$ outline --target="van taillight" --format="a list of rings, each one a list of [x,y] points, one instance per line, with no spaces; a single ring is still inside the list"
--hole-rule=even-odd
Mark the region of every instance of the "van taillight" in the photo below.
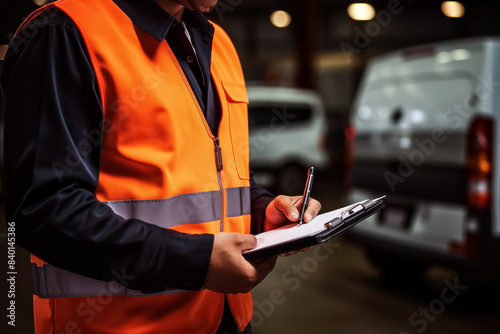
[[[466,164],[467,172],[467,205],[469,209],[482,210],[491,209],[492,172],[493,168],[493,124],[491,120],[486,118],[475,118],[471,124],[467,136],[466,150],[467,156]]]
[[[480,249],[487,247],[480,242],[481,236],[485,234],[490,227],[491,223],[492,189],[493,155],[493,123],[491,119],[479,117],[473,120],[469,127],[466,139],[466,166],[467,182],[466,197],[467,213],[465,223],[464,239],[461,241],[452,241],[449,245],[449,250],[454,253],[460,254],[472,258],[480,256]]]
[[[356,130],[354,126],[350,125],[345,129],[345,136],[346,140],[352,142],[355,140],[356,134]]]
[[[355,140],[357,132],[355,127],[349,124],[344,131],[345,145],[344,167],[345,171],[344,186],[348,191],[352,186],[352,170],[354,163],[354,158]]]

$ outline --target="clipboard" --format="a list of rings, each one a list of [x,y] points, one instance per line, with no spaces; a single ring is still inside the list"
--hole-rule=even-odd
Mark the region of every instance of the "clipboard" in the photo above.
[[[378,212],[384,207],[383,197],[375,199],[369,199],[338,209],[317,216],[307,224],[300,225],[295,223],[270,231],[265,232],[255,235],[258,243],[257,247],[246,251],[242,255],[246,260],[251,261],[300,249],[322,243],[327,241]]]

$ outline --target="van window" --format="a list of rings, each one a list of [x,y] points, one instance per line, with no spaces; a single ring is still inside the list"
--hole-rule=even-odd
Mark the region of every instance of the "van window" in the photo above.
[[[398,110],[418,116],[413,122],[406,124],[402,122],[398,123],[401,127],[408,126],[414,128],[438,126],[458,126],[453,120],[452,113],[462,107],[469,114],[476,110],[478,100],[475,94],[481,79],[477,74],[481,72],[485,50],[479,46],[465,48],[456,48],[438,51],[433,55],[407,59],[397,53],[373,63],[366,75],[366,80],[355,105],[358,115],[356,119],[358,130],[373,131],[375,126],[379,130],[394,130],[390,121],[392,116]],[[461,126],[465,127],[466,122],[462,122]]]
[[[248,107],[249,123],[249,127],[250,129],[274,126],[283,126],[298,125],[306,122],[311,119],[312,111],[310,105],[295,105],[291,106],[282,104],[280,105],[252,105]]]
[[[464,71],[452,73],[426,73],[373,80],[364,90],[359,100],[354,124],[359,131],[386,131],[393,132],[396,126],[401,129],[426,129],[440,127],[457,129],[466,127],[466,118],[472,116],[477,107],[477,98],[475,94],[476,78],[469,73]],[[398,112],[406,117],[395,118]],[[457,120],[457,112],[461,112],[459,123]]]
[[[423,108],[430,111],[444,111],[454,106],[454,104],[461,103],[474,92],[474,84],[475,78],[468,73],[463,72],[444,75],[436,73],[428,73],[403,77],[396,77],[374,81],[367,93],[364,103],[368,103],[373,106],[379,106],[395,104],[402,105],[413,108]]]

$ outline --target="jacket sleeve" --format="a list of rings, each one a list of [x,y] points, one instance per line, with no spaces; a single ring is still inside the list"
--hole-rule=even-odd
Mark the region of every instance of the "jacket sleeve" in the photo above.
[[[94,194],[98,181],[101,148],[99,142],[88,136],[102,130],[103,116],[96,79],[81,37],[73,23],[59,11],[45,26],[27,27],[28,31],[19,33],[9,48],[2,75],[2,89],[4,93],[4,195],[6,220],[16,222],[16,239],[19,245],[52,265],[86,276],[107,281],[113,279],[113,272],[125,273],[128,278],[127,287],[145,292],[158,292],[166,287],[199,290],[204,283],[213,245],[213,235],[191,235],[161,228],[137,219],[124,219],[118,216],[106,205],[98,201]]]
[[[251,234],[257,234],[263,232],[263,224],[265,215],[265,211],[270,202],[275,198],[270,192],[263,188],[254,180],[253,176],[253,172],[251,170],[251,178],[250,183],[251,189],[251,209],[252,213],[251,220]]]

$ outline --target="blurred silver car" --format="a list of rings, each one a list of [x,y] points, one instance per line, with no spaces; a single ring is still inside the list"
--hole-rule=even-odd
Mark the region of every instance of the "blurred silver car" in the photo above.
[[[258,183],[278,194],[297,195],[303,192],[307,168],[314,166],[317,171],[327,170],[330,161],[328,147],[328,131],[326,111],[323,102],[318,93],[307,90],[285,87],[248,86],[249,112],[250,167],[255,173],[255,178]]]

